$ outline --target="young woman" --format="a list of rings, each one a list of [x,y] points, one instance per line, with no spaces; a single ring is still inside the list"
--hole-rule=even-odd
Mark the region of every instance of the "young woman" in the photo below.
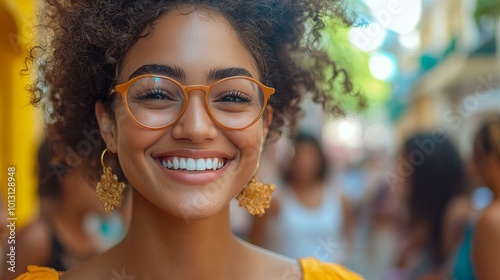
[[[231,231],[229,221],[229,201],[236,196],[251,213],[261,214],[268,205],[273,186],[259,183],[254,177],[264,143],[286,123],[293,126],[299,103],[305,93],[311,93],[330,111],[342,111],[331,96],[337,74],[344,74],[323,51],[316,49],[324,17],[341,15],[344,7],[336,1],[155,1],[151,0],[133,1],[53,1],[47,7],[52,42],[39,59],[41,79],[33,90],[37,97],[48,96],[53,109],[52,117],[68,146],[82,156],[82,161],[96,177],[104,170],[96,190],[108,211],[120,205],[121,192],[127,183],[133,190],[133,206],[131,222],[127,235],[119,244],[103,254],[63,274],[62,279],[236,279],[361,279],[357,275],[337,265],[321,263],[311,258],[296,260],[283,257],[253,246],[236,238]],[[44,274],[58,280],[56,272],[47,268],[31,267],[31,271],[19,279],[34,279]],[[343,75],[344,91],[349,92],[352,86],[347,75]]]
[[[425,133],[419,133],[405,140],[402,155],[406,163],[411,164],[411,171],[404,180],[406,209],[401,209],[407,216],[404,222],[403,245],[396,262],[398,269],[391,270],[387,279],[444,279],[449,272],[447,266],[457,247],[461,242],[470,210],[468,199],[466,195],[467,175],[463,162],[456,148],[446,135],[437,138],[435,134]]]
[[[475,174],[481,178],[483,184],[489,188],[493,194],[493,200],[488,207],[484,209],[478,220],[473,233],[472,260],[475,279],[482,280],[496,279],[500,273],[500,268],[498,261],[500,254],[500,244],[497,237],[500,236],[500,167],[500,117],[497,117],[484,123],[480,128],[474,140],[474,164]]]

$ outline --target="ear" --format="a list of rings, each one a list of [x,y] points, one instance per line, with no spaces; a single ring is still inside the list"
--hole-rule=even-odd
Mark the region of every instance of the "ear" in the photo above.
[[[272,122],[273,116],[273,108],[269,105],[267,105],[266,110],[263,117],[263,123],[264,135],[264,139],[267,139],[269,132],[269,128]]]
[[[117,140],[116,125],[113,117],[110,113],[100,101],[95,104],[95,110],[96,116],[101,134],[106,144],[106,146],[110,152],[115,153],[117,152]]]

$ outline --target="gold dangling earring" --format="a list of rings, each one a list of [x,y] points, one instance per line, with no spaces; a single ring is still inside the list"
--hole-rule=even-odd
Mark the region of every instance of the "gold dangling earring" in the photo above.
[[[269,208],[272,197],[270,196],[276,187],[274,184],[263,184],[254,176],[243,190],[238,194],[236,198],[239,202],[239,206],[247,209],[250,214],[254,215],[261,216],[265,213],[265,209]]]
[[[110,213],[115,208],[120,207],[124,198],[123,191],[127,185],[123,182],[118,182],[118,178],[116,174],[113,174],[111,167],[106,167],[104,163],[104,155],[109,149],[105,148],[101,155],[101,162],[103,169],[103,173],[100,180],[97,185],[96,190],[98,196],[105,209],[106,213]]]

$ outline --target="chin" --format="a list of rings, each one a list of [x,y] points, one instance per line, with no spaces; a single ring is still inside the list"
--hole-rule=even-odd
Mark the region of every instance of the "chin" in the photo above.
[[[188,197],[184,196],[178,197],[174,200],[170,200],[168,203],[162,203],[162,206],[158,205],[166,212],[175,217],[186,221],[191,220],[202,220],[211,218],[219,214],[229,202],[230,198],[225,196],[208,196],[195,193],[191,193]]]
[[[195,201],[190,201],[190,203],[183,203],[178,205],[177,209],[172,209],[172,215],[177,217],[186,221],[193,220],[201,220],[208,219],[215,216],[221,212],[224,207],[224,203],[215,203],[212,201],[203,201],[201,200],[196,203],[192,203]]]

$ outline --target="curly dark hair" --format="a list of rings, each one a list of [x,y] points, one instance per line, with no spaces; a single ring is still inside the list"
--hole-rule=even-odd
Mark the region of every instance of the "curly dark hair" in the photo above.
[[[33,104],[37,105],[46,98],[50,107],[50,118],[69,151],[77,151],[84,163],[96,167],[103,144],[99,133],[94,108],[96,102],[102,102],[112,111],[112,104],[108,98],[108,93],[116,83],[121,63],[128,50],[140,38],[146,36],[154,26],[155,20],[167,11],[186,4],[220,13],[230,22],[239,35],[242,42],[254,57],[262,77],[262,82],[276,89],[276,93],[269,101],[274,110],[270,131],[273,136],[279,135],[286,123],[293,131],[300,113],[300,102],[306,94],[311,94],[314,101],[323,105],[325,111],[339,115],[346,113],[339,101],[333,98],[333,92],[337,91],[356,96],[361,107],[365,105],[365,99],[355,91],[348,73],[339,67],[321,47],[321,31],[325,26],[325,18],[340,18],[344,24],[351,24],[343,0],[328,1],[314,0],[186,0],[135,0],[48,0],[43,12],[41,28],[49,34],[43,38],[50,38],[47,44],[34,47],[27,59],[27,65],[35,65],[38,71],[37,78],[31,89]]]

